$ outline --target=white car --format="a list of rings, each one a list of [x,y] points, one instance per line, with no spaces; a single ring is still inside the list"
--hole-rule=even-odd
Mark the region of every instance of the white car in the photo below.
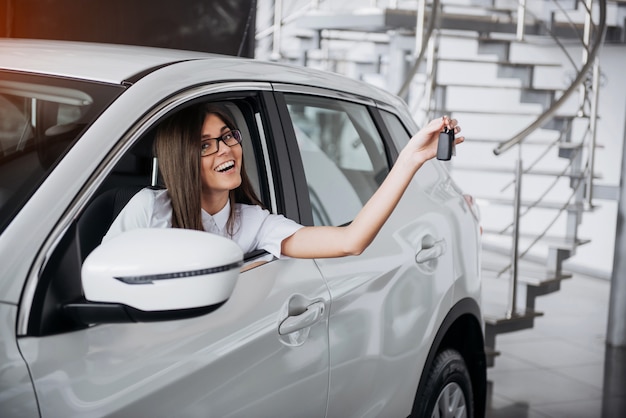
[[[99,245],[112,220],[133,194],[143,187],[161,187],[151,152],[154,129],[165,117],[193,103],[218,102],[230,110],[243,136],[246,169],[267,209],[306,225],[341,225],[350,222],[388,172],[404,145],[417,128],[402,100],[372,86],[337,75],[271,63],[194,52],[67,42],[1,39],[0,54],[0,416],[6,417],[407,417],[481,417],[485,412],[486,372],[480,297],[480,227],[476,209],[450,178],[443,162],[431,160],[418,172],[398,206],[372,244],[359,256],[329,259],[277,259],[240,273],[241,264],[268,257],[266,253],[243,254],[232,241],[203,232],[167,229],[136,230]]]

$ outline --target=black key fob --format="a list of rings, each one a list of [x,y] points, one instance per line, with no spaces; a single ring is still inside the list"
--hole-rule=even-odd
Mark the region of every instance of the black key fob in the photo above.
[[[446,161],[450,160],[453,154],[454,144],[454,130],[450,130],[446,127],[443,133],[442,131],[439,135],[438,145],[436,159]]]

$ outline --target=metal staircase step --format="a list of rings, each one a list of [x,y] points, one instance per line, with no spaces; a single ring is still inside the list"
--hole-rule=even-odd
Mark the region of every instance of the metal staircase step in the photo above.
[[[482,248],[485,250],[497,253],[509,255],[511,252],[510,242],[506,243],[494,241],[490,241],[490,236],[496,238],[506,237],[510,241],[511,233],[510,229],[506,231],[499,231],[483,227],[483,233]],[[574,239],[562,236],[546,235],[542,237],[541,242],[545,245],[553,248],[564,249],[573,249],[591,242],[591,239],[579,238]],[[534,239],[537,235],[522,232],[520,235],[520,239]]]
[[[552,288],[554,284],[559,284],[563,281],[573,277],[572,273],[562,272],[554,272],[544,267],[543,271],[530,271],[522,268],[518,275],[518,285],[537,288],[545,288],[548,290]],[[492,273],[496,274],[505,269],[506,264],[497,264],[485,265],[483,264],[483,273]],[[504,276],[497,279],[499,280],[508,280],[508,277]],[[551,291],[547,291],[543,294],[551,293]]]
[[[435,82],[435,87],[456,88],[461,88],[490,89],[516,90],[534,93],[561,93],[564,91],[561,89],[541,88],[529,86],[530,87],[519,85],[509,85],[505,84],[501,85],[491,84],[474,84],[470,83],[444,82],[440,82]],[[451,59],[450,61],[455,61]]]
[[[458,108],[454,109],[447,108],[449,109],[443,109],[447,112],[451,114],[459,114],[482,115],[512,116],[538,116],[542,113],[539,111],[535,112],[504,110],[492,109],[494,110],[485,110],[463,109]],[[558,114],[553,117],[572,120],[576,118],[583,117],[587,117],[573,114]]]
[[[594,208],[588,208],[582,203],[571,203],[565,204],[561,202],[551,201],[546,201],[544,200],[539,202],[528,200],[522,200],[520,203],[522,207],[530,207],[530,206],[538,208],[561,210],[562,209],[570,211],[572,210],[579,211],[590,211]],[[481,200],[495,205],[513,206],[513,199],[489,196],[474,196],[476,200],[481,201]]]
[[[494,173],[515,174],[515,169],[510,167],[488,167],[484,165],[482,166],[470,166],[456,164],[453,166],[454,170],[471,171],[490,173]],[[524,175],[556,177],[565,177],[573,179],[583,179],[587,177],[586,175],[581,173],[577,174],[565,173],[563,175],[562,170],[543,170],[533,169],[528,171],[524,171]],[[594,179],[600,179],[603,177],[598,174],[594,175]]]
[[[491,305],[485,304],[483,307],[483,318],[485,322],[486,330],[499,334],[517,331],[534,327],[534,319],[538,317],[543,316],[543,312],[540,312],[533,309],[521,308],[510,315],[507,312],[507,308],[503,306]]]
[[[470,144],[478,143],[485,144],[492,144],[496,145],[504,141],[501,137],[496,138],[476,137],[472,137],[470,138],[466,138],[466,142],[464,143],[464,147]],[[545,146],[550,145],[555,139],[543,138],[529,138],[524,141],[524,146],[528,145]],[[458,167],[455,163],[454,168]]]
[[[541,62],[540,61],[532,62],[522,62],[516,61],[502,60],[495,58],[484,57],[470,58],[462,58],[444,57],[440,57],[437,61],[450,62],[457,62],[471,64],[495,64],[504,66],[515,67],[546,67],[557,68],[563,66],[559,63]]]
[[[517,302],[531,310],[535,309],[537,297],[560,291],[562,281],[572,278],[572,273],[562,271],[559,266],[556,270],[548,265],[520,260],[518,264],[517,285]],[[510,264],[510,256],[487,251],[483,251],[482,271],[483,275],[484,300],[494,299],[499,300],[510,297],[511,273],[507,268]],[[552,252],[552,257],[557,257],[564,254],[569,254],[567,250]],[[503,288],[507,289],[506,294],[503,293]],[[556,264],[555,260],[552,265]]]
[[[329,29],[370,32],[384,32],[397,29],[414,30],[417,17],[417,10],[389,8],[364,8],[351,11],[320,11],[310,12],[297,19],[297,25],[301,28],[317,30]],[[498,19],[494,19],[493,14],[444,12],[439,15],[439,28],[446,29],[468,31],[474,31],[484,33],[500,33],[515,34],[517,22],[514,18],[510,17],[508,12],[504,11]],[[540,33],[536,24],[527,24],[526,34],[535,35]],[[425,19],[429,19],[431,11],[427,9]]]
[[[480,42],[498,42],[516,44],[524,44],[542,46],[553,45],[554,41],[550,38],[546,38],[544,35],[532,33],[525,33],[525,36],[523,40],[518,39],[515,33],[501,32],[491,32],[487,34],[480,30],[471,31],[455,30],[443,28],[440,32],[440,35],[445,38],[454,39],[474,40]]]
[[[491,306],[483,306],[483,318],[485,322],[485,339],[486,361],[488,367],[494,367],[495,359],[500,353],[495,348],[495,337],[499,334],[518,331],[525,329],[533,328],[534,324],[534,319],[543,315],[543,313],[530,309],[519,310],[509,317],[506,312],[506,308],[502,307],[497,307]]]
[[[369,8],[367,9],[356,10],[352,12],[348,11],[319,11],[311,12],[297,19],[297,25],[301,28],[317,30],[321,30],[325,29],[370,32],[384,32],[395,29],[410,29],[414,30],[416,22],[416,10],[411,10],[384,8]]]

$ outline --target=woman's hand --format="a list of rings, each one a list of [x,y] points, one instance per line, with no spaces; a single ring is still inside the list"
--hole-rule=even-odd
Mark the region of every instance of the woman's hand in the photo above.
[[[446,128],[454,131],[455,135],[459,133],[461,129],[456,119],[451,119],[447,116],[432,120],[412,137],[409,142],[401,152],[399,158],[407,162],[417,170],[425,162],[435,157],[437,152],[437,148],[439,135]],[[455,137],[455,145],[464,141],[464,137]]]

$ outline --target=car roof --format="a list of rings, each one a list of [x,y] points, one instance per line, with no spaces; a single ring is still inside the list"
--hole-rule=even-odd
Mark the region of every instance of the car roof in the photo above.
[[[0,69],[31,73],[38,73],[113,84],[135,81],[159,68],[183,61],[198,60],[207,60],[211,67],[210,79],[214,81],[252,81],[285,82],[344,91],[387,102],[396,102],[398,98],[383,90],[363,82],[357,81],[341,75],[292,65],[192,51],[139,46],[66,41],[0,38]],[[233,74],[233,63],[246,64],[237,66],[237,73]]]
[[[152,68],[158,67],[179,61],[209,57],[212,55],[201,52],[182,51],[147,47],[79,42],[2,38],[0,42],[0,68],[18,71],[40,73],[103,82],[118,84]]]

